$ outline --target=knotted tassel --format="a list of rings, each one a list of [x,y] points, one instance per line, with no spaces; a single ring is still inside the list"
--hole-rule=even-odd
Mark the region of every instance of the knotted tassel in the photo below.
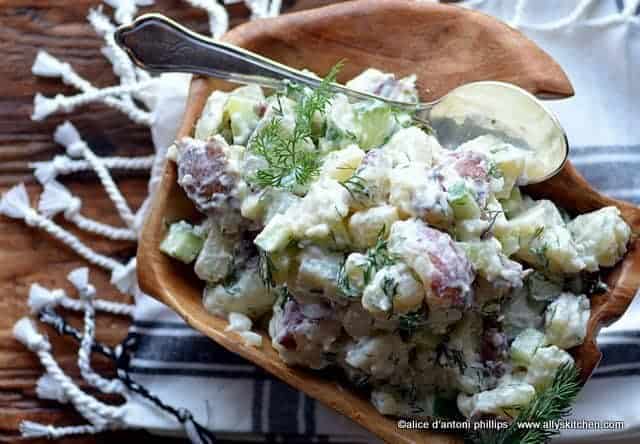
[[[29,163],[29,167],[34,169],[34,174],[39,182],[44,185],[53,180],[59,175],[64,175],[94,170],[86,160],[74,160],[67,156],[63,155],[58,155],[51,161],[42,161]],[[112,170],[150,170],[153,164],[155,155],[131,157],[101,157],[102,162],[107,169]]]
[[[45,184],[43,192],[40,197],[38,208],[41,213],[47,217],[52,217],[61,212],[67,220],[73,223],[81,229],[108,238],[116,240],[126,240],[133,241],[137,240],[137,234],[134,230],[116,227],[87,218],[81,215],[80,211],[82,203],[79,198],[75,197],[61,184],[55,181],[52,181]]]
[[[69,400],[83,417],[100,430],[121,427],[124,413],[124,409],[108,405],[101,402],[80,390],[71,379],[62,370],[51,354],[51,345],[44,335],[39,333],[29,318],[21,318],[14,326],[13,333],[16,339],[38,355],[41,363],[45,368],[47,372],[63,392],[65,397]]]
[[[90,425],[58,427],[50,425],[46,425],[26,420],[21,422],[19,427],[22,437],[30,439],[41,438],[45,438],[53,440],[57,440],[63,437],[68,436],[92,434],[97,434],[105,429]]]
[[[88,268],[84,267],[73,271],[68,275],[68,279],[77,290],[85,304],[84,317],[84,331],[78,354],[78,365],[81,375],[88,383],[97,388],[104,393],[115,393],[124,395],[127,390],[123,383],[118,379],[110,379],[104,378],[94,371],[91,365],[90,359],[93,346],[95,339],[95,315],[94,300],[96,292],[94,287],[89,282],[89,272]]]
[[[195,7],[203,9],[207,12],[209,19],[209,26],[211,34],[216,39],[222,36],[229,28],[229,17],[225,8],[216,0],[187,0],[188,3]]]
[[[63,243],[91,263],[111,271],[123,266],[117,261],[109,257],[96,253],[84,244],[75,236],[62,228],[49,219],[41,215],[30,206],[28,194],[23,183],[15,186],[5,193],[0,202],[0,213],[12,218],[24,220],[27,225],[42,229],[50,235]]]
[[[138,292],[138,285],[136,269],[137,264],[135,256],[125,265],[113,270],[110,282],[123,293],[134,295]]]
[[[114,204],[121,218],[129,228],[133,228],[135,222],[135,218],[126,201],[114,182],[109,172],[99,158],[93,152],[82,138],[77,130],[71,123],[67,121],[63,124],[58,126],[54,134],[54,140],[65,147],[69,156],[74,157],[78,157],[83,156],[91,165],[98,176],[108,195]]]
[[[115,9],[114,15],[116,22],[122,24],[129,23],[132,21],[138,10],[138,6],[150,6],[154,4],[154,0],[104,0],[105,3]]]
[[[36,385],[36,393],[38,398],[58,401],[58,402],[63,404],[68,402],[68,398],[66,396],[64,392],[61,388],[49,374],[45,374],[39,378]]]
[[[44,287],[36,283],[31,285],[28,298],[28,304],[34,314],[39,312],[46,307],[53,307],[60,304],[61,300],[65,298],[66,296],[63,290],[59,289],[51,291]]]
[[[32,313],[36,314],[47,308],[52,308],[59,306],[69,310],[78,311],[84,311],[86,304],[84,301],[71,298],[61,289],[50,290],[34,282],[30,289],[28,303]],[[102,299],[94,299],[94,306],[96,310],[116,315],[132,317],[135,307],[133,304],[120,303]]]
[[[67,63],[62,62],[45,51],[40,49],[37,53],[36,58],[32,67],[32,73],[37,76],[52,78],[59,78],[68,76],[72,70],[71,66]]]
[[[41,49],[37,55],[32,68],[33,74],[53,78],[60,78],[66,84],[73,86],[84,93],[74,97],[69,97],[59,94],[52,98],[48,98],[38,93],[34,98],[34,108],[31,118],[37,121],[41,120],[54,113],[60,111],[70,112],[76,107],[97,100],[124,113],[135,122],[149,126],[154,122],[151,113],[141,109],[134,104],[130,97],[121,98],[113,94],[121,93],[127,90],[109,89],[106,96],[89,82],[74,71],[70,64],[62,62]],[[127,86],[138,93],[140,87],[145,88],[150,85],[143,84],[142,86],[134,85]],[[144,76],[144,80],[149,80],[149,76]]]

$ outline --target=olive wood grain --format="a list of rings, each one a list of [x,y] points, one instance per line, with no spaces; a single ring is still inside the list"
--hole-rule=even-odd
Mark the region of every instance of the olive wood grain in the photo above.
[[[538,95],[567,96],[573,93],[570,83],[561,69],[549,56],[518,32],[490,17],[466,9],[423,2],[361,0],[240,26],[226,35],[226,40],[296,67],[306,67],[323,74],[339,59],[348,60],[340,79],[346,79],[371,66],[402,75],[416,72],[422,100],[430,100],[467,81],[493,79],[513,82]],[[159,251],[158,246],[165,233],[167,221],[198,216],[194,207],[177,184],[175,163],[169,162],[144,229],[138,251],[139,279],[142,289],[175,309],[187,322],[222,345],[255,363],[290,384],[354,420],[388,442],[445,444],[462,442],[459,436],[427,431],[421,432],[398,429],[394,419],[381,416],[363,395],[335,380],[325,378],[321,374],[285,365],[271,346],[270,337],[263,331],[263,348],[246,347],[236,334],[225,332],[227,321],[206,312],[201,303],[202,286],[189,267],[180,266]],[[594,339],[599,326],[620,316],[629,304],[636,288],[640,285],[640,250],[635,239],[624,261],[608,274],[609,292],[594,299],[588,337],[584,345],[573,351],[587,378],[601,357]],[[534,195],[550,197],[572,211],[581,212],[612,204],[618,206],[637,232],[640,227],[640,211],[631,205],[606,198],[595,192],[568,163],[559,176],[530,190]],[[179,136],[189,135],[211,91],[215,89],[230,90],[233,86],[211,79],[195,78],[191,84],[190,100]]]
[[[78,93],[58,79],[39,78],[30,73],[38,50],[43,49],[73,66],[78,73],[96,85],[112,85],[117,81],[109,62],[99,52],[105,41],[95,33],[87,21],[87,12],[103,3],[99,0],[1,0],[0,5],[0,72],[0,195],[18,182],[25,182],[34,206],[42,189],[35,181],[29,162],[49,159],[65,151],[53,141],[53,130],[66,119],[71,120],[99,156],[131,156],[152,154],[153,147],[148,128],[134,124],[118,111],[98,104],[82,107],[69,114],[60,113],[41,122],[31,122],[33,98],[38,91],[47,96]],[[87,423],[70,405],[36,397],[35,385],[43,370],[34,354],[14,339],[11,329],[17,320],[29,314],[27,299],[30,285],[36,281],[49,288],[63,288],[75,295],[66,277],[70,270],[89,265],[75,253],[47,235],[16,220],[0,216],[0,389],[0,443],[42,444],[52,442],[46,439],[21,440],[19,426],[24,419],[59,426]],[[82,215],[115,225],[122,223],[94,173],[80,173],[59,178],[83,201]],[[176,438],[150,436],[147,432],[129,430],[63,438],[54,442],[64,444],[82,444],[151,442],[155,444],[185,442]],[[77,344],[68,337],[62,337],[39,322],[39,328],[50,337],[56,358],[64,370],[83,388],[95,394],[83,381],[77,367]],[[152,10],[166,13],[182,23],[204,33],[208,32],[208,18],[205,10],[190,7],[182,0],[155,0]],[[136,252],[131,242],[115,242],[85,233],[64,221],[60,214],[56,220],[97,251],[124,260]],[[98,340],[115,346],[126,336],[131,322],[128,318],[101,313],[95,321]],[[147,173],[116,172],[117,182],[132,208],[137,208],[147,195]],[[90,267],[92,280],[101,298],[130,303],[130,298],[119,293],[109,282],[109,274],[98,267]],[[251,13],[242,2],[227,6],[232,27],[247,20]],[[328,0],[287,0],[282,3],[287,9],[300,10],[325,4]],[[106,376],[114,374],[112,362],[100,356],[94,356],[92,362],[95,369]],[[64,312],[65,317],[77,327],[82,327],[82,315]],[[105,13],[112,15],[113,8],[105,7]]]

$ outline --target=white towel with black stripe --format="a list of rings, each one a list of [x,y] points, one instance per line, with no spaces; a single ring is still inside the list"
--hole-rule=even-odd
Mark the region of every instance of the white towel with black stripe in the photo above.
[[[508,0],[471,0],[465,4],[496,16],[522,30],[555,58],[567,72],[577,93],[574,98],[550,103],[570,136],[572,161],[592,184],[609,195],[640,204],[640,128],[637,121],[640,111],[640,22],[637,15],[640,0],[563,0],[512,1]],[[129,368],[133,377],[170,404],[189,409],[201,423],[225,439],[276,441],[277,435],[286,435],[285,442],[374,442],[374,438],[355,424],[274,378],[189,328],[171,311],[148,297],[139,297],[132,334],[137,336],[138,344]],[[640,432],[640,299],[638,297],[623,319],[601,332],[600,341],[604,354],[602,363],[581,394],[572,416],[581,419],[622,419],[626,425],[624,431],[566,431],[560,439],[566,442],[612,439],[619,444],[637,442],[632,436]],[[162,414],[150,415],[148,407],[142,400],[139,407],[133,403],[128,422],[160,433],[175,434],[181,430],[180,426]],[[171,113],[172,107],[162,118],[171,121],[177,117]]]

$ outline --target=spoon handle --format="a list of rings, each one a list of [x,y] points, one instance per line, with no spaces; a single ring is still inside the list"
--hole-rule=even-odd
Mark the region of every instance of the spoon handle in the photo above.
[[[136,65],[151,72],[183,72],[206,75],[238,83],[256,83],[266,87],[277,88],[282,86],[282,79],[294,77],[296,81],[316,87],[319,81],[310,77],[301,75],[279,64],[234,46],[215,41],[187,29],[175,22],[159,14],[145,14],[129,25],[122,26],[116,31],[115,40],[127,53]]]
[[[239,84],[257,84],[264,87],[276,89],[283,87],[285,79],[317,89],[322,80],[236,46],[217,41],[191,31],[161,14],[144,14],[130,24],[120,27],[115,34],[115,39],[119,46],[123,48],[136,65],[146,70],[159,73],[164,72],[184,72],[209,76]],[[330,85],[336,91],[357,99],[373,99],[382,100],[404,108],[416,109],[416,104],[386,100],[381,97],[356,91],[334,83]]]

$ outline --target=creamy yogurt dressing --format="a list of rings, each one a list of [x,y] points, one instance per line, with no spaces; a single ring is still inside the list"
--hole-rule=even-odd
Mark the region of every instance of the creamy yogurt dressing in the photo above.
[[[419,418],[442,415],[441,406],[446,405],[469,417],[488,415],[509,417],[515,405],[525,405],[549,384],[560,365],[574,360],[566,350],[583,342],[590,313],[589,295],[570,291],[583,274],[614,265],[624,255],[631,231],[614,206],[569,219],[549,200],[534,201],[521,193],[518,186],[536,175],[549,159],[516,146],[492,133],[480,135],[449,150],[442,147],[436,135],[413,124],[410,117],[377,103],[351,103],[344,95],[333,96],[322,113],[315,112],[308,134],[293,151],[282,151],[282,163],[294,162],[307,155],[315,169],[308,182],[300,181],[294,168],[275,186],[256,180],[270,164],[256,142],[275,120],[279,134],[291,135],[299,123],[298,106],[312,91],[295,89],[287,95],[264,96],[258,87],[243,87],[229,93],[213,92],[195,129],[195,138],[179,140],[170,158],[178,164],[178,182],[206,217],[205,223],[195,227],[185,221],[173,225],[160,249],[184,263],[193,263],[197,276],[206,283],[202,299],[206,310],[229,318],[231,328],[248,344],[260,346],[259,336],[249,330],[255,322],[268,322],[272,345],[286,363],[318,369],[339,369],[353,384],[370,392],[373,405],[383,414]],[[401,100],[417,99],[413,78],[397,79],[392,75],[369,69],[348,85]],[[460,99],[477,104],[477,109],[501,118],[517,104],[488,102],[464,89],[433,111],[454,116]],[[527,134],[527,124],[542,117],[535,111],[509,120],[536,147],[549,142],[551,134]],[[272,147],[287,140],[276,135]]]

